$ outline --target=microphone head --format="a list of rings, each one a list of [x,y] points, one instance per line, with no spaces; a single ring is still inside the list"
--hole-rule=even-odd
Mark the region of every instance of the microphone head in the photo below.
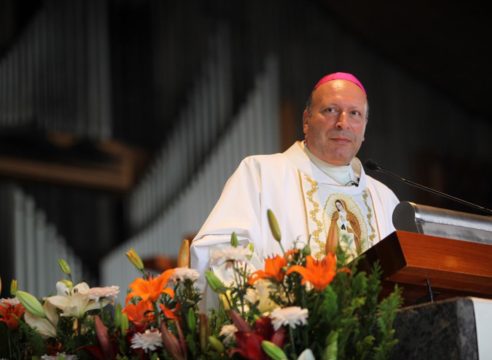
[[[364,163],[364,165],[365,167],[370,170],[377,171],[381,169],[381,167],[374,161],[370,159]]]

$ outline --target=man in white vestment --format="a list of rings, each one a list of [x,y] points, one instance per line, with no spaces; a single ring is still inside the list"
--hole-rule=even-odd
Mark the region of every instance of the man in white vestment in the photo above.
[[[367,175],[356,155],[363,141],[368,115],[368,104],[365,89],[356,77],[347,73],[335,73],[323,77],[314,87],[303,114],[304,141],[295,143],[283,153],[246,157],[227,182],[219,200],[192,243],[191,252],[191,266],[201,272],[214,265],[209,263],[211,250],[229,244],[232,231],[237,234],[240,243],[253,243],[259,267],[265,257],[281,252],[280,245],[272,238],[267,217],[267,210],[271,209],[277,218],[282,236],[282,245],[286,249],[292,246],[294,241],[306,243],[309,238],[313,256],[322,257],[327,250],[334,251],[339,244],[355,257],[394,231],[392,223],[392,214],[398,200],[394,193],[383,184]]]

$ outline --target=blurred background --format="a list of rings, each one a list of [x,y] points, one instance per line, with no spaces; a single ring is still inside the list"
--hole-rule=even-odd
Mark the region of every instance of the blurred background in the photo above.
[[[124,253],[133,246],[144,259],[148,269],[157,271],[173,264],[181,242],[197,233],[219,196],[225,182],[245,155],[283,151],[302,136],[302,109],[314,83],[327,72],[343,71],[355,73],[369,93],[370,114],[365,143],[359,155],[362,161],[374,158],[379,164],[407,178],[489,208],[492,204],[491,111],[489,88],[492,80],[488,14],[474,0],[464,4],[418,0],[412,2],[304,0],[206,0],[202,1],[128,0],[0,0],[0,272],[6,297],[11,278],[18,279],[19,287],[40,296],[54,292],[54,283],[61,277],[56,260],[62,256],[72,265],[76,281],[86,280],[92,285],[119,285],[123,290],[137,274],[127,261]],[[384,175],[371,174],[392,188],[401,200],[470,212],[476,211],[411,188]]]

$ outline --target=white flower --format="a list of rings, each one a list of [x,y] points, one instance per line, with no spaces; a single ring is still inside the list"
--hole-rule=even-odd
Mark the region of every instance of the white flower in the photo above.
[[[27,324],[33,329],[34,329],[44,338],[56,337],[56,325],[57,327],[59,317],[56,308],[47,301],[43,303],[43,308],[46,318],[37,317],[26,311],[24,315],[24,319]]]
[[[271,287],[271,283],[269,280],[261,279],[255,282],[254,287],[257,293],[259,301],[258,305],[258,309],[263,313],[269,312],[279,306],[270,299]]]
[[[90,288],[85,282],[78,284],[71,289],[61,282],[57,282],[57,289],[58,295],[46,298],[46,301],[50,303],[62,311],[62,316],[73,317],[80,318],[88,311],[100,308],[111,302],[109,300],[104,298],[100,301],[96,301],[91,297]],[[96,290],[97,293],[99,290]]]
[[[301,353],[297,359],[298,360],[315,360],[315,358],[311,350],[312,349],[307,348]]]
[[[107,298],[114,299],[118,295],[120,290],[118,286],[111,286],[107,287],[94,287],[89,289],[88,294],[89,298],[97,302],[101,298]]]
[[[175,268],[172,275],[171,274],[170,280],[174,282],[187,280],[195,281],[199,278],[200,274],[197,270],[184,267],[178,267],[180,268]]]
[[[221,336],[225,336],[224,341],[225,344],[231,344],[235,339],[235,333],[239,330],[237,330],[236,326],[231,324],[232,325],[224,325],[221,330],[219,335]]]
[[[57,354],[53,356],[49,355],[45,355],[41,356],[41,359],[44,360],[76,360],[78,359],[76,355],[67,355],[64,353],[57,353]]]
[[[162,347],[162,342],[161,333],[157,330],[146,330],[145,333],[137,333],[132,337],[131,342],[131,347],[134,349],[143,349],[145,352],[157,350],[157,347]]]
[[[16,298],[3,298],[1,299],[0,300],[0,305],[6,304],[11,306],[15,306],[19,304],[21,302]]]
[[[250,249],[243,247],[226,247],[226,248],[214,250],[211,254],[211,265],[220,265],[228,261],[232,261],[247,262],[250,260],[252,253]]]
[[[245,300],[252,304],[255,304],[259,299],[258,300],[258,295],[256,290],[251,288],[248,288],[244,297]]]
[[[288,325],[292,328],[294,328],[298,325],[303,325],[307,324],[308,313],[308,309],[303,309],[297,306],[291,306],[293,307],[279,308],[275,309],[270,315],[274,329],[277,330],[284,325]]]

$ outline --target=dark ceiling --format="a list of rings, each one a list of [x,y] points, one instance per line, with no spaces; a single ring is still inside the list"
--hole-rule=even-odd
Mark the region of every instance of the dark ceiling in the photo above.
[[[337,1],[320,0],[320,3],[339,19],[340,23],[367,45],[400,67],[412,76],[429,84],[446,95],[455,103],[461,106],[474,117],[491,121],[490,98],[489,88],[492,81],[491,28],[490,12],[485,10],[485,6],[477,1],[459,2],[418,0],[410,1],[390,1],[376,0],[363,2],[354,0]]]
[[[347,30],[355,35],[364,43],[400,67],[412,76],[427,83],[448,96],[454,102],[462,106],[475,117],[491,121],[489,86],[492,81],[492,60],[490,35],[492,35],[490,15],[478,1],[459,2],[415,0],[411,1],[386,1],[380,0],[366,1],[348,0],[342,1],[318,0],[320,6],[324,6]],[[27,0],[20,3],[14,0],[0,0],[0,55],[14,42],[16,36],[42,2],[38,0]]]

